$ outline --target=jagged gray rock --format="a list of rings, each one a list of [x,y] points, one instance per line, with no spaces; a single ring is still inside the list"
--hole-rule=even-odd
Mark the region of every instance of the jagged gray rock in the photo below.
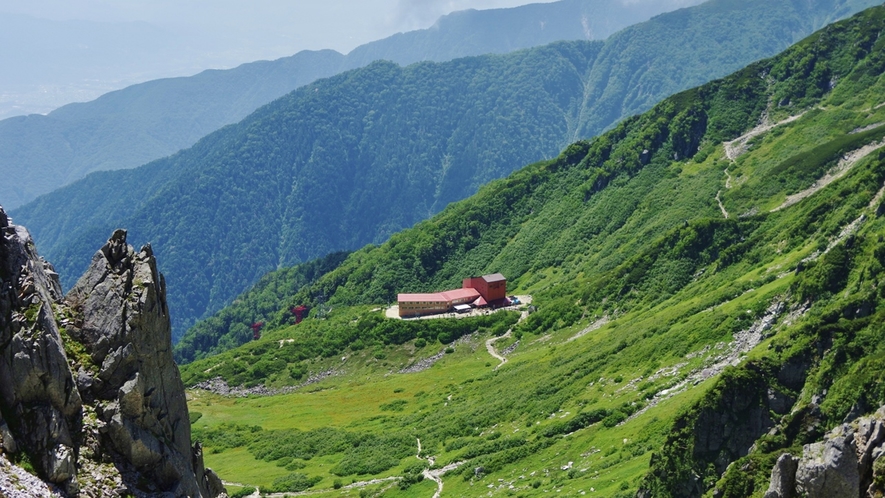
[[[783,454],[778,459],[775,466],[772,471],[771,479],[771,483],[763,498],[792,498],[796,474],[798,467],[799,459],[789,454]]]
[[[803,454],[796,477],[797,485],[797,491],[804,496],[813,497],[858,497],[860,493],[860,476],[858,472],[857,449],[855,444],[853,431],[845,429],[845,425],[836,429],[837,433],[830,433],[826,441],[806,445],[803,449]]]
[[[92,379],[83,379],[79,384],[88,387],[98,403],[97,412],[104,424],[105,438],[111,447],[156,487],[150,491],[171,492],[178,496],[215,496],[221,487],[217,476],[204,470],[201,449],[191,447],[190,426],[184,390],[178,369],[172,358],[170,322],[163,276],[157,271],[155,259],[149,244],[137,252],[126,244],[126,232],[118,229],[95,255],[89,268],[65,298],[83,320],[69,332],[85,346],[93,362],[101,367]]]
[[[826,435],[822,441],[804,445],[801,460],[786,454],[781,456],[772,472],[771,484],[764,498],[784,498],[792,496],[803,496],[809,498],[822,498],[837,497],[856,498],[879,496],[883,490],[880,485],[885,468],[885,407],[881,407],[874,415],[860,418],[836,427]]]
[[[75,463],[75,437],[79,430],[82,403],[70,370],[54,315],[53,305],[62,296],[57,276],[49,264],[37,255],[33,241],[26,229],[11,224],[5,212],[0,208],[0,336],[0,411],[4,417],[3,446],[7,451],[22,450],[27,453],[39,472],[49,481],[59,485],[70,495],[78,492]]]
[[[25,452],[43,480],[58,485],[67,496],[96,496],[124,493],[139,496],[172,496],[209,497],[224,496],[225,490],[217,474],[204,467],[200,444],[191,446],[190,426],[183,384],[171,354],[171,330],[163,276],[159,273],[149,245],[137,252],[126,244],[126,231],[118,230],[93,258],[90,268],[65,299],[62,295],[58,277],[51,266],[39,257],[27,229],[13,225],[0,206],[0,452],[10,454]]]

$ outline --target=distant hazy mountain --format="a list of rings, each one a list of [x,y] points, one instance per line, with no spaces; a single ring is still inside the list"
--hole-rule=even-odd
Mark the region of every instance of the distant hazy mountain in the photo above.
[[[199,317],[218,309],[269,270],[385,239],[391,234],[439,212],[450,202],[473,194],[481,185],[536,160],[552,157],[574,138],[594,135],[634,110],[648,107],[671,93],[727,73],[784,48],[827,22],[829,17],[854,4],[835,0],[809,1],[716,0],[703,5],[670,13],[624,30],[604,42],[563,42],[510,54],[465,58],[445,63],[422,63],[403,68],[385,61],[316,82],[263,107],[239,123],[209,135],[189,149],[137,169],[97,173],[12,212],[17,222],[28,225],[42,252],[55,263],[61,275],[78,275],[96,243],[117,227],[128,227],[132,241],[152,243],[167,276],[176,338]]]
[[[557,40],[602,39],[627,26],[682,4],[697,3],[701,0],[675,0],[625,3],[620,0],[566,0],[556,3],[527,5],[519,8],[456,12],[440,19],[432,28],[401,34],[362,46],[345,56],[333,51],[307,51],[271,62],[249,63],[231,70],[203,72],[195,76],[152,81],[107,94],[91,102],[65,106],[45,116],[16,117],[0,121],[0,191],[0,203],[11,209],[95,171],[132,168],[193,145],[198,139],[227,124],[237,122],[262,105],[312,81],[385,58],[403,65],[425,60],[444,61],[463,56],[505,52],[546,44]],[[32,83],[51,76],[50,71],[63,71],[79,79],[117,63],[135,71],[138,63],[153,68],[183,41],[146,24],[110,28],[100,23],[57,23],[46,25],[33,19],[21,18],[22,26],[17,26],[14,19],[0,16],[0,41],[5,47],[17,46],[16,40],[37,38],[38,44],[18,50],[0,50],[0,89],[14,88],[20,79]],[[116,29],[128,29],[125,46],[117,46],[110,42]],[[155,49],[142,54],[144,45]]]

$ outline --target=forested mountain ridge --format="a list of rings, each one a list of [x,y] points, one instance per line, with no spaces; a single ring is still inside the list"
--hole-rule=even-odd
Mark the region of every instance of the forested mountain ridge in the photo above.
[[[269,270],[386,239],[389,235],[441,210],[446,204],[475,192],[479,186],[532,161],[552,156],[582,133],[593,135],[624,115],[618,112],[684,88],[678,78],[689,81],[731,70],[740,56],[751,61],[794,42],[797,26],[812,30],[815,16],[833,11],[834,3],[782,2],[716,0],[702,6],[666,14],[615,35],[606,42],[563,42],[506,55],[459,59],[446,63],[422,63],[404,68],[383,62],[316,82],[256,111],[242,122],[209,135],[192,148],[138,169],[96,174],[11,213],[29,227],[41,248],[66,275],[76,274],[90,249],[109,230],[126,225],[134,241],[151,241],[169,281],[176,340],[197,318],[220,308]],[[703,46],[709,57],[681,57],[679,53]],[[738,35],[722,37],[723,23]],[[686,61],[677,71],[670,66],[673,61]],[[622,50],[606,51],[609,44],[619,45]],[[649,89],[644,81],[660,81]]]
[[[204,355],[220,335],[230,335],[231,311],[243,321],[263,320],[276,325],[285,324],[287,304],[312,303],[319,296],[333,304],[351,305],[393,302],[398,292],[418,292],[458,285],[462,275],[499,270],[528,290],[549,279],[565,284],[583,272],[609,270],[622,264],[676,224],[695,218],[719,216],[723,209],[745,215],[760,211],[753,201],[771,204],[771,197],[785,201],[801,183],[815,181],[809,173],[778,174],[770,184],[759,178],[729,180],[735,186],[720,193],[719,177],[730,161],[716,160],[721,170],[688,175],[673,194],[654,184],[686,169],[694,169],[695,160],[652,174],[648,164],[664,164],[675,158],[710,159],[718,145],[735,137],[761,118],[768,122],[816,100],[856,65],[865,68],[854,57],[868,57],[877,63],[876,54],[851,54],[845,46],[815,68],[819,55],[807,55],[804,47],[826,36],[826,29],[776,58],[751,65],[735,75],[668,98],[643,115],[627,119],[611,131],[595,139],[573,143],[556,160],[525,167],[504,179],[491,182],[469,199],[450,205],[433,219],[419,223],[414,229],[396,233],[383,246],[362,248],[324,275],[314,275],[309,286],[285,285],[274,310],[266,290],[303,271],[322,262],[279,271],[280,281],[269,275],[251,293],[260,299],[243,300],[187,333],[204,336],[193,352]],[[877,126],[848,137],[869,143],[883,131]],[[735,155],[759,141],[758,135],[751,135],[728,152]],[[799,153],[790,161],[809,160],[809,169],[822,176],[821,165]],[[194,358],[182,350],[193,347],[187,337],[179,348],[179,361]],[[809,138],[800,138],[788,151],[808,144]],[[776,67],[786,81],[772,82]],[[807,69],[786,68],[789,64],[809,64]],[[592,168],[576,167],[596,161],[603,163]],[[863,89],[865,95],[875,96],[875,87]],[[848,62],[833,59],[848,52]],[[635,174],[634,185],[623,184]],[[733,198],[738,207],[726,209]],[[660,163],[652,160],[657,149]],[[864,117],[864,126],[875,120]],[[724,205],[718,208],[717,193]]]
[[[881,448],[883,438],[858,425],[856,446],[846,437],[811,447],[829,431],[885,404],[885,39],[885,7],[877,7],[818,32],[776,57],[755,63],[730,76],[673,96],[597,138],[571,144],[555,159],[532,164],[376,247],[365,247],[289,296],[282,292],[275,314],[252,316],[250,308],[307,267],[268,277],[232,311],[207,321],[203,331],[230,329],[222,320],[267,320],[261,339],[182,367],[186,384],[259,386],[253,398],[230,398],[195,389],[192,407],[203,415],[195,425],[215,463],[263,490],[296,491],[315,486],[318,496],[356,492],[334,484],[352,478],[369,493],[391,497],[419,496],[443,487],[448,496],[579,495],[662,497],[759,497],[768,488],[775,463],[787,452],[805,471],[770,484],[795,496],[866,496],[882,492],[881,464],[872,462],[864,440]],[[386,319],[382,310],[396,292],[435,290],[457,284],[462,276],[494,271],[508,275],[509,293],[531,293],[537,310],[520,320],[508,312],[483,316],[486,321]],[[320,304],[324,305],[299,325],[286,325],[291,304]],[[190,335],[180,344],[194,348],[215,338]],[[250,458],[250,481],[232,462]],[[823,485],[844,478],[841,495]]]
[[[404,33],[363,45],[346,55],[330,50],[304,51],[282,59],[249,63],[230,70],[209,70],[191,77],[161,79],[131,86],[105,95],[91,102],[67,105],[44,116],[34,115],[0,120],[0,176],[11,179],[0,185],[0,200],[7,209],[12,209],[95,171],[133,168],[190,146],[202,137],[225,125],[237,122],[259,107],[307,83],[383,59],[404,65],[426,60],[443,61],[465,56],[508,52],[561,40],[603,39],[623,28],[675,7],[678,3],[670,1],[625,5],[617,0],[566,0],[557,2],[494,10],[457,12],[441,18],[432,28]]]

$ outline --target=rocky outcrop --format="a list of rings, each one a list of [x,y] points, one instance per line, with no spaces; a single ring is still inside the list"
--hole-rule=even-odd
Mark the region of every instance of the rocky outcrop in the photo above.
[[[191,447],[190,427],[183,384],[171,350],[171,329],[164,280],[157,270],[155,258],[149,245],[137,252],[126,243],[126,232],[118,229],[93,258],[90,267],[67,296],[67,303],[82,320],[70,328],[70,335],[84,345],[93,363],[98,366],[97,373],[82,372],[79,381],[86,397],[95,399],[97,415],[104,424],[102,430],[106,443],[141,475],[147,477],[153,491],[170,491],[179,496],[213,496],[209,490],[219,482],[214,473],[204,471],[201,450]]]
[[[835,497],[858,498],[883,496],[885,480],[885,406],[872,416],[860,418],[852,422],[843,424],[830,431],[822,441],[805,445],[800,460],[788,454],[781,455],[772,473],[771,485],[764,496],[770,498],[806,497],[811,498]]]
[[[778,459],[775,466],[772,471],[771,482],[769,488],[764,495],[764,498],[790,498],[793,494],[793,490],[799,459],[787,454],[783,454]]]
[[[77,494],[76,465],[76,442],[82,405],[64,350],[61,337],[54,316],[53,305],[62,297],[57,275],[50,265],[38,256],[29,233],[24,228],[11,225],[4,211],[0,208],[0,340],[0,432],[3,436],[3,448],[9,452],[22,451],[46,480],[60,486],[69,494]]]
[[[25,454],[43,480],[58,486],[67,495],[103,496],[114,494],[214,497],[225,493],[219,477],[204,467],[199,443],[192,447],[189,420],[183,384],[172,357],[170,321],[163,276],[159,273],[149,245],[136,252],[126,241],[126,232],[118,229],[92,260],[89,269],[64,299],[53,267],[38,257],[27,230],[13,225],[0,207],[0,429],[0,449],[15,460]]]

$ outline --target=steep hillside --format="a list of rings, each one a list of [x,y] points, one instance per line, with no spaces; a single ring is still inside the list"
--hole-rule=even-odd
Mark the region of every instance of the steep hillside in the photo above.
[[[39,245],[66,275],[76,274],[94,243],[115,227],[127,226],[135,240],[153,242],[170,283],[176,338],[197,319],[222,307],[266,272],[340,250],[352,250],[370,242],[381,243],[391,234],[438,212],[450,202],[465,197],[490,180],[504,176],[523,164],[556,155],[560,149],[579,136],[592,136],[631,112],[671,93],[788,46],[799,32],[813,28],[817,15],[830,16],[834,7],[831,2],[718,1],[666,14],[615,35],[605,42],[564,42],[506,55],[467,58],[441,64],[423,63],[404,68],[383,62],[314,83],[258,110],[242,122],[206,137],[191,149],[135,170],[97,174],[12,213],[30,227]],[[696,50],[704,57],[689,56]]]
[[[183,367],[185,384],[204,383],[192,393],[191,408],[201,414],[194,431],[206,440],[210,461],[240,483],[286,492],[315,487],[319,494],[419,496],[444,488],[443,496],[509,495],[694,496],[759,496],[768,486],[773,465],[784,451],[798,457],[829,430],[885,404],[883,265],[885,261],[885,37],[885,7],[878,7],[823,30],[773,59],[758,62],[731,76],[674,96],[596,139],[573,143],[557,159],[530,165],[383,244],[354,252],[338,267],[280,303],[280,313],[293,303],[324,304],[306,323],[274,327],[272,315],[261,339]],[[395,292],[435,289],[483,271],[501,271],[511,279],[511,292],[532,294],[537,311],[517,318],[505,312],[484,316],[485,324],[455,319],[404,321],[383,318],[382,309]],[[251,398],[224,397],[205,391],[226,392],[226,384],[258,387]],[[824,457],[819,468],[840,464]]]
[[[152,81],[107,94],[89,103],[67,105],[45,116],[31,115],[0,121],[0,175],[10,180],[0,185],[0,201],[10,210],[95,171],[133,168],[193,145],[197,140],[225,125],[239,121],[259,107],[307,83],[383,59],[405,65],[421,61],[444,61],[465,56],[508,52],[561,40],[604,39],[616,31],[676,7],[673,1],[625,5],[617,0],[567,0],[558,2],[503,9],[457,12],[442,18],[432,28],[400,34],[359,47],[346,56],[334,51],[306,51],[278,60],[249,63],[230,70],[209,70],[193,76]],[[33,67],[35,56],[22,51],[10,52],[1,81],[21,79],[19,68],[23,59]],[[71,53],[62,65],[71,64],[80,72],[88,65]],[[19,27],[3,33],[7,37],[23,37]],[[106,55],[94,61],[105,66],[112,57]],[[833,3],[862,6],[864,0]],[[122,52],[131,58],[131,53],[113,46],[110,53]],[[53,36],[65,36],[64,30],[55,29]],[[10,47],[23,44],[19,41],[6,41]],[[137,37],[140,30],[132,30],[129,37]]]

